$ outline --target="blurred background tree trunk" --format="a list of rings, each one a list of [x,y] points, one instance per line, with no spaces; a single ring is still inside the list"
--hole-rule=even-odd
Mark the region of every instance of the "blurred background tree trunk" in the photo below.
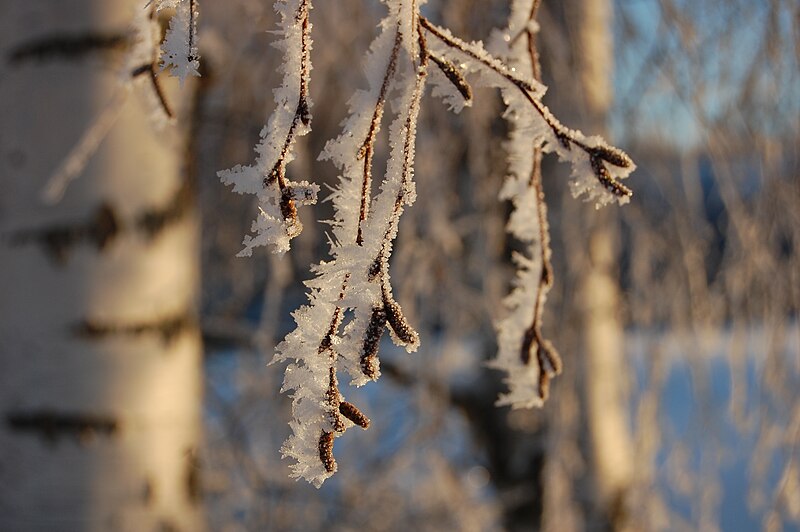
[[[582,218],[588,240],[577,275],[581,278],[579,291],[583,314],[582,321],[585,361],[585,405],[588,421],[590,453],[601,520],[607,520],[612,529],[624,527],[624,497],[633,480],[633,448],[628,410],[629,400],[626,390],[627,363],[625,359],[624,334],[620,305],[620,282],[619,217],[616,209],[593,210],[581,208]],[[614,67],[613,4],[611,0],[577,0],[577,60],[579,67],[580,89],[585,117],[579,122],[583,131],[608,137],[607,118],[613,98],[612,76]]]
[[[101,0],[19,2],[0,1],[0,52],[3,56],[0,86],[0,330],[0,530],[202,530],[197,451],[201,434],[201,346],[196,317],[199,237],[193,186],[185,176],[186,128],[155,129],[140,94],[119,92],[119,58],[129,44],[126,30],[135,11],[144,8],[140,1],[108,2]],[[78,140],[103,113],[118,114],[115,125],[59,203],[48,205],[41,200],[44,186]]]
[[[560,399],[545,406],[550,426],[547,463],[544,474],[545,530],[618,530],[626,528],[625,494],[633,482],[634,448],[629,415],[628,378],[620,278],[620,222],[617,208],[596,209],[572,197],[566,184],[568,177],[566,169],[545,159],[543,173],[546,196],[551,199],[550,222],[552,227],[556,281],[550,309],[553,314],[545,328],[553,331],[555,343],[564,357],[565,374],[554,382],[554,395]],[[563,121],[589,135],[600,135],[612,142],[608,134],[608,114],[614,99],[614,4],[609,0],[571,0],[564,2],[543,2],[540,23],[541,55],[545,84],[551,87],[544,100]],[[564,521],[554,517],[568,506],[576,520]]]

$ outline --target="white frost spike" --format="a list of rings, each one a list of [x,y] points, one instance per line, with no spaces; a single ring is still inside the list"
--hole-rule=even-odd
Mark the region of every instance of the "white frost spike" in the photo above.
[[[525,365],[521,360],[520,352],[524,337],[534,315],[537,295],[542,268],[542,262],[537,259],[530,259],[520,254],[515,254],[514,261],[518,268],[513,290],[505,299],[504,303],[509,312],[507,316],[498,323],[498,353],[496,358],[489,362],[489,367],[503,371],[506,375],[504,381],[508,386],[509,392],[500,396],[496,404],[499,406],[510,405],[514,408],[542,407],[543,402],[539,390],[540,368],[534,359]],[[537,346],[533,345],[531,350],[535,352]]]
[[[176,14],[171,18],[168,29],[161,47],[162,53],[162,68],[171,70],[171,74],[179,78],[181,85],[189,75],[199,76],[199,57],[196,39],[198,13],[196,0],[173,0],[167,1],[163,0],[157,4],[158,10],[173,6]]]
[[[276,205],[277,200],[269,196],[264,196],[259,200],[259,215],[252,224],[251,230],[256,236],[246,235],[243,240],[244,248],[236,255],[240,257],[246,257],[251,256],[254,248],[264,246],[271,246],[276,253],[283,253],[289,250],[290,235],[300,232],[296,229],[290,232],[285,228],[280,218],[280,214],[275,213],[278,209]],[[262,198],[273,200],[266,203],[261,203]]]

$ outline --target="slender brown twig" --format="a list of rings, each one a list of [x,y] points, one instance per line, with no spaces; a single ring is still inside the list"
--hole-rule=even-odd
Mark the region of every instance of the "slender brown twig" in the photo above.
[[[549,255],[550,245],[545,198],[542,183],[542,174],[541,169],[542,147],[538,143],[533,146],[533,163],[528,185],[534,189],[539,232],[539,252],[542,269],[537,285],[533,319],[523,338],[520,353],[523,364],[529,364],[531,356],[530,351],[535,341],[537,347],[536,354],[539,371],[539,395],[542,400],[547,399],[550,377],[561,372],[561,363],[559,355],[550,342],[543,338],[541,331],[544,299],[553,282],[553,272]],[[528,55],[533,77],[537,82],[541,82],[541,68],[535,34],[531,29],[531,23],[536,19],[541,0],[534,0],[531,5],[528,23],[522,33],[526,34]]]
[[[364,160],[359,221],[357,231],[356,242],[359,246],[363,244],[363,224],[368,218],[370,194],[372,179],[372,167],[374,151],[374,144],[379,131],[385,105],[386,96],[395,72],[402,42],[402,35],[398,25],[392,50],[383,79],[371,121],[367,136],[358,153],[357,158]]]
[[[157,63],[155,62],[141,65],[133,69],[130,74],[131,78],[134,79],[142,75],[147,74],[152,86],[153,91],[156,96],[160,106],[167,117],[171,119],[175,117],[169,105],[164,92],[158,80],[156,69],[157,69]]]
[[[419,24],[419,15],[417,19],[413,27],[416,31],[418,49],[416,55],[419,63],[416,69],[415,83],[404,125],[403,158],[400,183],[395,199],[392,216],[385,231],[380,250],[372,265],[369,274],[371,280],[379,276],[382,295],[382,307],[374,308],[370,326],[382,320],[382,328],[388,323],[399,340],[408,346],[418,344],[418,334],[407,322],[400,307],[393,298],[388,272],[388,253],[396,231],[402,209],[411,186],[413,172],[415,131],[427,74],[427,69],[430,57],[424,35]],[[377,377],[374,360],[377,355],[377,346],[374,333],[369,326],[364,339],[362,355],[362,369],[365,375],[373,379]]]
[[[195,41],[196,39],[195,34],[196,28],[195,30],[196,23],[195,19],[196,1],[194,0],[189,0],[189,13],[188,42],[188,46],[189,54],[187,59],[190,63],[198,58],[195,55],[192,51],[195,46]]]

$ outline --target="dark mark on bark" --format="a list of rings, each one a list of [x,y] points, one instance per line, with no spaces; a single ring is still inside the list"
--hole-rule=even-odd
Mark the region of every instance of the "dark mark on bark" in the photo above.
[[[196,505],[200,503],[202,499],[201,470],[200,459],[195,449],[189,448],[186,453],[186,464],[185,481],[187,497],[191,504]]]
[[[148,477],[145,480],[142,492],[142,501],[145,506],[150,506],[154,502],[155,498],[155,490],[152,479]]]
[[[11,244],[19,246],[34,243],[41,245],[45,251],[57,264],[62,265],[67,261],[70,252],[75,245],[85,242],[93,245],[100,251],[104,250],[120,232],[120,222],[115,212],[109,204],[102,204],[87,222],[74,224],[62,224],[47,226],[41,228],[17,231],[10,236]]]
[[[195,321],[189,311],[179,315],[166,317],[147,322],[131,323],[101,323],[96,321],[84,320],[75,326],[74,331],[77,336],[89,339],[101,339],[112,336],[139,336],[147,334],[157,334],[165,344],[169,344],[176,340],[184,331],[196,326]]]
[[[119,50],[127,46],[127,37],[123,34],[104,34],[85,33],[81,34],[55,34],[39,38],[22,44],[12,49],[7,55],[7,59],[10,64],[18,64],[33,61],[42,61],[63,59],[70,60],[77,60],[93,53]]]
[[[136,228],[144,233],[150,239],[154,238],[170,225],[179,221],[191,210],[193,198],[193,187],[189,184],[188,180],[184,180],[182,184],[167,204],[161,208],[147,210],[138,217],[136,223]]]
[[[41,245],[49,257],[57,264],[62,266],[66,263],[73,248],[81,243],[89,243],[102,252],[119,234],[128,229],[109,204],[101,204],[88,221],[75,223],[64,222],[39,228],[19,230],[11,234],[9,239],[12,245],[19,246],[35,243]],[[146,210],[136,218],[134,229],[143,233],[151,240],[169,226],[182,220],[193,208],[194,188],[188,180],[184,182],[165,206]]]
[[[120,425],[118,420],[112,416],[62,412],[51,410],[37,410],[33,411],[21,411],[11,412],[6,415],[6,423],[10,430],[15,432],[32,433],[39,436],[48,443],[55,444],[62,437],[71,438],[80,443],[86,444],[96,436],[102,436],[111,437],[119,431]]]
[[[180,529],[172,522],[166,519],[162,519],[159,524],[158,529],[159,532],[180,532]]]

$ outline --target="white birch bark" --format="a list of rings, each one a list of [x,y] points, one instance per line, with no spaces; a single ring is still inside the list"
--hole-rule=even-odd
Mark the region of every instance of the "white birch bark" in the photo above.
[[[601,500],[612,520],[616,520],[625,492],[631,485],[633,474],[633,448],[628,413],[628,403],[624,354],[624,333],[619,314],[619,288],[615,272],[618,268],[618,243],[610,212],[603,211],[589,216],[590,231],[589,260],[585,267],[582,283],[581,296],[584,306],[584,338],[587,358],[586,377],[586,393],[592,458],[594,463],[595,477]],[[612,100],[613,44],[612,26],[613,6],[611,0],[580,0],[580,25],[578,34],[580,54],[580,76],[586,110],[593,130],[601,131]]]
[[[183,187],[181,133],[173,127],[157,132],[148,118],[147,98],[134,91],[119,100],[119,117],[83,172],[69,185],[61,202],[49,206],[41,200],[45,184],[84,132],[119,91],[119,69],[124,48],[114,53],[88,47],[69,56],[47,47],[39,54],[13,56],[30,43],[54,43],[53,39],[123,32],[144,2],[91,0],[27,2],[0,0],[0,182],[0,530],[202,530],[196,451],[200,439],[201,347],[195,319],[198,273],[198,231],[190,191]]]

